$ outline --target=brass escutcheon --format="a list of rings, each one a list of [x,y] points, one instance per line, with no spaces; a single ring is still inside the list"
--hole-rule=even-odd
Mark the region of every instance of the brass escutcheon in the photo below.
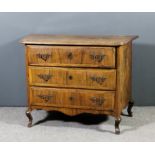
[[[93,76],[89,78],[91,79],[91,80],[96,82],[100,84],[100,85],[107,79],[104,77],[99,77]]]
[[[47,61],[51,55],[49,54],[39,54],[41,53],[37,54],[37,57],[45,61]]]
[[[94,103],[101,106],[104,102],[104,98],[100,97],[91,97],[90,100]]]
[[[39,94],[41,95],[37,95],[41,100],[42,98],[45,102],[49,102],[47,101],[51,100],[52,96],[50,95],[43,95]]]
[[[50,78],[51,80],[52,76],[53,75],[47,74],[38,74],[40,75],[36,75],[41,79],[42,79],[46,82],[48,82]]]
[[[104,59],[105,55],[101,54],[97,55],[98,54],[90,54],[90,58],[93,60],[98,62],[99,63]]]

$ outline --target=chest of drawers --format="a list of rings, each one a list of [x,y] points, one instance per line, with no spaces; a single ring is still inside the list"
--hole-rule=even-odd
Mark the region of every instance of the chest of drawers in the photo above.
[[[26,57],[27,89],[28,91],[28,109],[25,113],[29,119],[28,127],[32,126],[32,119],[31,111],[35,109],[41,109],[51,111],[59,111],[72,116],[82,113],[103,114],[110,115],[115,117],[115,133],[120,134],[119,124],[121,120],[121,116],[123,109],[127,107],[128,116],[132,116],[132,112],[131,110],[133,103],[131,100],[131,73],[132,41],[138,37],[136,36],[72,36],[50,35],[35,35],[30,35],[25,37],[20,41],[25,45]]]

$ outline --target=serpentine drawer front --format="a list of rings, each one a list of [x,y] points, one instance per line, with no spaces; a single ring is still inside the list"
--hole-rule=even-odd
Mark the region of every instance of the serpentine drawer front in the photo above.
[[[38,46],[32,45],[27,47],[29,65],[33,65],[50,66],[64,66],[89,67],[105,67],[114,68],[115,66],[115,48],[111,47],[85,47],[65,46]]]
[[[30,90],[30,103],[31,105],[48,106],[52,106],[68,108],[90,109],[97,110],[107,110],[112,111],[114,107],[114,102],[115,92],[113,91],[96,91],[90,90],[72,89],[68,89],[48,88],[41,88],[31,87]]]
[[[29,84],[35,86],[47,86],[64,87],[83,88],[96,89],[111,90],[115,90],[116,80],[116,72],[115,70],[111,70],[95,69],[96,70],[90,69],[84,69],[70,68],[50,67],[29,67]]]
[[[26,56],[27,84],[28,96],[28,109],[26,112],[29,122],[28,127],[32,127],[32,118],[31,111],[35,109],[41,109],[49,111],[59,111],[71,116],[82,113],[103,114],[110,115],[115,117],[115,133],[118,134],[120,133],[119,125],[121,120],[121,116],[123,109],[127,107],[128,116],[132,116],[132,112],[131,110],[133,103],[131,100],[131,81],[132,47],[132,41],[138,37],[136,36],[73,36],[51,35],[30,35],[23,38],[21,41],[25,46]]]

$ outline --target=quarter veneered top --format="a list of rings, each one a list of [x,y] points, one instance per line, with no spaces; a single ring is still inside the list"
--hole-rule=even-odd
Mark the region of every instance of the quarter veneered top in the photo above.
[[[87,36],[80,36],[62,35],[49,35],[37,34],[33,34],[25,37],[21,40],[21,43],[26,44],[34,44],[51,45],[95,45],[112,46],[118,46],[126,44],[135,39],[139,37],[135,35],[123,36],[91,36],[93,35]]]

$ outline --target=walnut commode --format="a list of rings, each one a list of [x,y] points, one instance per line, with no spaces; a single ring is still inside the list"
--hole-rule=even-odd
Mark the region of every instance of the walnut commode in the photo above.
[[[137,38],[137,36],[73,36],[51,35],[29,35],[22,39],[21,43],[25,44],[26,55],[26,59],[28,94],[28,110],[25,112],[29,120],[28,128],[32,126],[32,119],[31,111],[35,109],[41,109],[49,111],[59,111],[69,115],[76,115],[82,113],[103,114],[110,115],[115,117],[115,133],[120,134],[119,124],[121,120],[121,115],[124,108],[128,106],[127,110],[128,116],[132,116],[131,109],[133,105],[131,98],[131,80],[132,40]]]

